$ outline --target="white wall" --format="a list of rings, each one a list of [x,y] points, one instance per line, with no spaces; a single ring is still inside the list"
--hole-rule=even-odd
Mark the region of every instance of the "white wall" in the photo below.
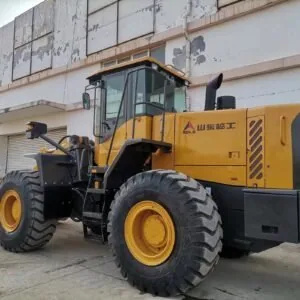
[[[46,79],[29,85],[25,85],[18,88],[9,90],[0,94],[0,109],[39,100],[44,100],[67,104],[79,102],[81,101],[81,95],[84,91],[85,86],[88,85],[87,77],[96,71],[100,69],[99,64],[74,71],[67,74],[64,74]]]
[[[183,18],[186,12],[187,6],[187,0],[181,0],[177,1],[171,0],[156,0],[155,17],[155,31],[156,33],[165,31],[169,29],[183,24]],[[191,21],[198,18],[216,13],[217,11],[217,0],[192,0],[192,13],[189,19]]]
[[[55,68],[76,62],[86,57],[86,27],[87,5],[87,0],[56,0],[55,7],[55,18],[54,41],[53,69]]]
[[[12,74],[13,50],[12,52],[13,46],[14,26],[14,22],[12,22],[1,28],[0,29],[0,86],[3,86],[8,84],[11,82]],[[6,42],[1,42],[4,41]]]
[[[259,106],[277,104],[296,103],[300,103],[300,68],[293,69],[256,76],[250,77],[243,79],[225,82],[218,91],[217,96],[225,95],[232,95],[236,97],[238,108],[242,108]],[[191,106],[192,110],[204,110],[205,92],[205,87],[198,87],[196,88],[190,89],[190,95],[192,100],[192,104]]]
[[[192,76],[199,76],[256,63],[300,53],[300,43],[296,24],[299,24],[300,0],[291,0],[260,11],[195,33],[191,36],[192,40]],[[299,69],[295,69],[282,72],[272,73],[224,83],[219,93],[237,96],[237,106],[242,107],[276,103],[290,103],[299,99],[300,74]],[[85,77],[100,69],[100,62],[92,66],[79,69],[67,74],[57,76],[32,84],[0,93],[0,109],[42,99],[66,104],[75,103],[81,101],[81,94],[88,83]],[[54,66],[60,66],[69,62],[74,49],[79,49],[80,59],[84,58],[85,43],[83,36],[85,27],[83,20],[86,10],[86,0],[80,0],[77,11],[71,4],[64,4],[63,0],[57,0],[56,5],[55,49]],[[156,31],[163,31],[181,24],[187,1],[156,0]],[[59,124],[68,125],[68,132],[92,136],[92,111],[80,111],[54,116],[42,116],[41,118],[54,125]],[[183,37],[166,42],[166,63],[174,64],[181,68],[185,67],[185,41]],[[216,0],[193,0],[193,15],[191,19],[216,12]],[[190,89],[192,109],[203,109],[205,87]],[[14,133],[23,131],[25,121],[16,122],[0,125],[0,134]],[[61,120],[56,119],[61,115]],[[71,34],[75,31],[75,37]],[[66,48],[60,49],[61,45]]]
[[[200,76],[206,74],[214,73],[229,69],[298,54],[300,51],[300,40],[298,36],[300,23],[299,15],[300,9],[300,1],[296,0],[291,0],[264,10],[235,19],[222,24],[205,29],[191,35],[192,43],[192,76]],[[168,64],[173,64],[180,68],[185,67],[185,41],[183,37],[167,42],[166,51],[166,59]]]
[[[53,129],[67,126],[67,133],[71,135],[74,134],[78,135],[87,136],[93,139],[93,113],[94,111],[92,107],[91,110],[84,110],[82,109],[74,111],[62,112],[49,114],[36,117],[29,117],[25,119],[9,122],[0,125],[0,146],[2,141],[2,136],[7,135],[15,134],[24,132],[26,128],[26,123],[30,121],[35,121],[45,123],[48,125],[48,129]],[[1,158],[1,152],[0,155]]]
[[[94,110],[92,107],[91,110],[80,110],[69,112],[67,114],[67,130],[69,135],[75,134],[81,136],[87,136],[92,139],[94,139],[93,132],[93,116]]]
[[[3,123],[5,124],[0,124],[0,136],[5,135],[9,135],[13,134],[22,133],[26,130],[26,123],[30,121],[35,121],[45,123],[47,124],[49,129],[53,129],[61,127],[65,127],[67,124],[67,117],[65,112],[59,112],[61,113],[56,113],[52,114],[44,115],[37,117],[30,117],[26,119],[9,122]]]

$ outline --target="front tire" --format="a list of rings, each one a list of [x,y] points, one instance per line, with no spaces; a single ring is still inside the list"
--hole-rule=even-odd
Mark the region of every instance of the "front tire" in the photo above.
[[[117,266],[120,267],[122,275],[134,286],[144,292],[148,292],[155,295],[167,296],[180,294],[199,284],[212,271],[219,260],[219,254],[222,248],[221,240],[223,235],[220,216],[216,204],[207,193],[204,187],[194,180],[180,173],[169,170],[155,170],[138,174],[129,179],[120,189],[111,205],[111,209],[108,219],[109,242],[116,259]],[[172,238],[175,227],[175,235],[174,244]],[[147,244],[151,244],[147,250]],[[161,246],[155,248],[156,244]]]
[[[40,248],[50,241],[56,229],[56,220],[44,220],[44,197],[42,188],[40,186],[40,182],[39,173],[35,171],[24,172],[22,171],[15,171],[6,175],[0,187],[0,243],[3,248],[11,252],[25,252],[34,250]],[[10,212],[10,206],[4,205],[4,201],[9,204],[7,195],[11,196],[10,202],[14,203],[13,197],[17,198],[20,202],[18,210],[20,210],[19,215],[15,213],[14,214],[15,208]],[[15,218],[19,221],[14,223]],[[18,218],[14,217],[14,215],[18,215]]]

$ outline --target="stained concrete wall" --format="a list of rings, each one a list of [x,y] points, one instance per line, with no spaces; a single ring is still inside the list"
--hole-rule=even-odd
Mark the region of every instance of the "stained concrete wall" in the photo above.
[[[154,0],[145,0],[141,1],[131,0],[124,0],[117,3],[110,0],[108,1],[94,1],[88,0],[89,4],[88,29],[88,48],[87,46],[88,55],[125,42],[141,36],[153,33],[155,17]]]
[[[177,26],[181,26],[183,23],[183,18],[186,12],[187,8],[187,2],[189,1],[183,0],[178,1],[170,0],[156,0],[155,17],[155,32],[157,33],[162,32]],[[206,16],[211,15],[217,12],[217,0],[192,0],[192,8],[191,15],[189,18],[189,22],[199,18]]]
[[[53,32],[54,26],[54,20],[55,10],[54,6],[55,2],[54,0],[47,0],[34,7],[33,29],[33,39],[35,39],[39,38],[48,33]]]
[[[291,0],[270,8],[251,14],[193,33],[191,39],[192,76],[195,77],[234,68],[292,55],[299,54],[300,44],[295,27],[299,22],[300,1]],[[86,57],[86,34],[87,0],[56,0],[54,9],[53,50],[52,67],[56,68],[71,64]],[[28,85],[23,86],[0,93],[0,109],[28,102],[42,99],[67,104],[81,101],[81,94],[87,82],[85,78],[92,73],[100,68],[100,62],[94,65],[75,70],[67,74],[59,75]],[[221,93],[236,95],[240,107],[283,102],[288,103],[298,101],[299,71],[295,69],[287,71],[253,77],[224,83]],[[154,12],[155,31],[159,33],[182,24],[187,1],[179,0],[157,0]],[[0,30],[0,36],[4,37],[6,42],[0,44],[0,82],[9,83],[11,72],[13,45],[12,39],[13,33],[13,22]],[[40,23],[34,34],[38,36],[43,33],[50,33],[46,37],[39,40],[37,47],[33,43],[33,51],[35,55],[32,64],[33,71],[48,67],[50,62],[49,39],[52,35],[48,18],[44,23]],[[186,53],[184,38],[177,38],[166,42],[166,62],[184,70]],[[216,13],[216,0],[192,0],[192,15],[189,20],[195,19]],[[86,124],[92,119],[88,112],[76,112],[74,121],[69,118],[64,121],[69,124],[68,130],[84,132],[90,125],[81,127],[79,120]],[[192,88],[190,92],[193,109],[202,109],[204,98],[204,88]],[[29,34],[26,25],[23,37],[17,34],[20,46],[26,41]],[[39,7],[39,13],[46,12],[45,8]],[[92,1],[96,6],[92,9],[97,9],[98,1]],[[24,52],[20,59],[26,60]],[[133,10],[128,10],[127,15],[131,14]],[[107,5],[112,0],[106,0]]]
[[[15,26],[14,43],[13,74],[13,78],[14,80],[30,75],[31,61],[31,51],[32,31],[33,13],[34,9],[30,9],[15,19]]]
[[[54,22],[55,6],[54,8],[55,0],[48,0],[43,2],[34,8],[33,29],[33,37],[31,59],[31,73],[35,73],[52,67],[53,44],[54,36],[53,32],[54,28]]]
[[[215,26],[200,31],[191,35],[192,44],[191,47],[192,71],[192,76],[198,76],[218,72],[229,69],[257,63],[270,60],[298,54],[300,49],[300,40],[297,36],[296,26],[299,22],[300,1],[290,1],[256,13],[252,14]],[[180,69],[185,69],[185,38],[179,38],[167,42],[166,53],[167,63],[173,64]]]
[[[86,57],[86,27],[87,5],[87,0],[56,0],[55,9],[55,26],[54,39],[53,62],[53,68],[55,68],[70,64],[83,59]]]
[[[88,0],[46,0],[37,6],[17,17],[14,22],[0,29],[0,35],[1,41],[6,41],[0,43],[0,85],[9,84],[11,80],[13,67],[13,79],[16,80],[49,68],[56,68],[71,64],[84,59],[88,53],[92,53],[152,32],[159,33],[182,24],[186,11],[187,1],[181,0],[147,0],[143,1],[129,0],[122,0],[119,4],[119,28],[117,28],[117,5],[115,4],[87,18]],[[208,15],[213,14],[217,11],[216,0],[192,0],[192,12],[189,21]],[[111,0],[99,1],[89,0],[89,13],[114,2]],[[16,39],[13,44],[14,34]],[[87,31],[87,23],[89,23],[89,27]]]
[[[1,43],[0,44],[0,86],[5,85],[11,82],[12,70],[13,54],[13,50],[14,22],[12,22],[1,28],[0,29],[0,39]]]

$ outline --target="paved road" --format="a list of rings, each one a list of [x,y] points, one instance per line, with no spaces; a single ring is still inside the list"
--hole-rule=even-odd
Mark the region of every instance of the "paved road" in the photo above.
[[[37,252],[25,254],[13,254],[0,250],[0,299],[6,300],[19,299],[25,300],[42,299],[52,300],[119,299],[163,299],[158,297],[153,297],[147,294],[143,294],[131,287],[123,280],[115,266],[107,246],[91,241],[83,241],[81,226],[67,222],[59,225],[56,236],[46,248]],[[300,246],[284,244],[282,246],[239,260],[222,260],[215,271],[202,285],[190,292],[188,296],[177,297],[177,299],[193,300],[197,299],[208,300],[235,300],[244,299],[255,300],[300,299]]]

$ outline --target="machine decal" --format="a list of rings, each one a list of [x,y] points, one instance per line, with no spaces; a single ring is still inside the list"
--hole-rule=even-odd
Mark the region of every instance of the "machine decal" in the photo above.
[[[195,131],[199,131],[218,130],[228,130],[235,129],[236,127],[236,122],[217,123],[211,124],[197,124],[197,126],[194,126],[189,120],[187,124],[184,128],[183,133],[184,134],[193,134],[197,132]]]
[[[185,127],[184,128],[183,133],[185,134],[189,134],[194,133],[192,134],[196,133],[195,127],[194,127],[190,121],[189,121]]]

